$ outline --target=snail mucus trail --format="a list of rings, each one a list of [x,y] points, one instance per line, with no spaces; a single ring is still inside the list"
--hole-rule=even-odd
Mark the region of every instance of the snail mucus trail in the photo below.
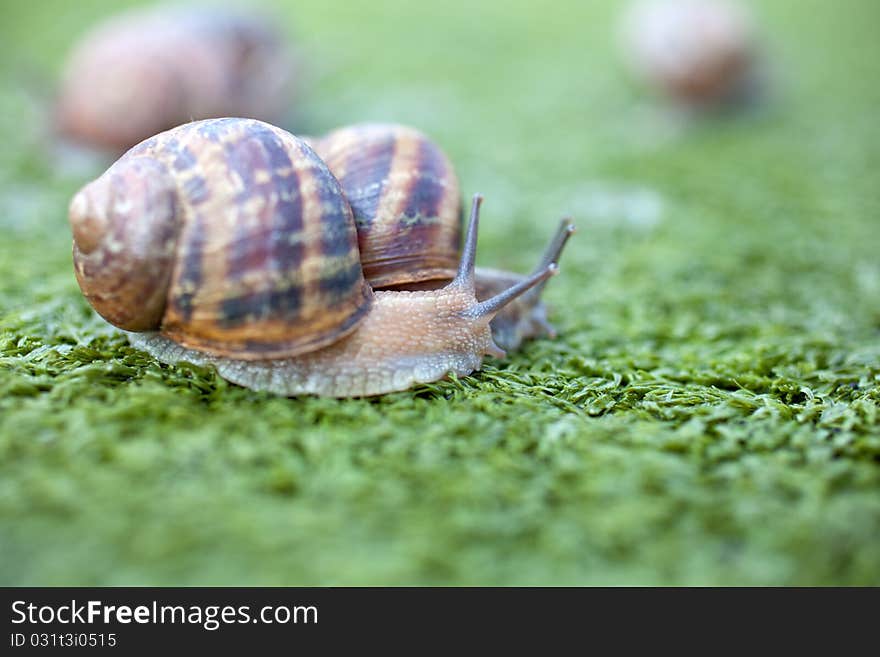
[[[406,389],[415,384],[438,380],[453,372],[462,376],[478,369],[485,355],[504,356],[492,338],[489,322],[506,305],[557,272],[556,262],[550,262],[494,297],[479,302],[475,295],[475,261],[480,197],[476,195],[457,273],[449,284],[435,291],[373,291],[362,276],[352,211],[335,177],[307,144],[279,128],[251,119],[217,119],[186,124],[141,143],[75,196],[70,206],[76,276],[85,296],[102,317],[128,332],[132,344],[171,364],[182,360],[215,367],[222,377],[246,387],[290,396],[308,394],[336,397],[368,396]]]

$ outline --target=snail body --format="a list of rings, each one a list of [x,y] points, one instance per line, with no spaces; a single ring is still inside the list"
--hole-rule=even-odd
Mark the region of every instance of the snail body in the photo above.
[[[356,223],[365,276],[374,289],[415,290],[439,289],[450,282],[455,274],[460,250],[462,215],[459,182],[450,160],[437,144],[420,131],[400,124],[363,123],[342,127],[312,141],[315,150],[337,178],[352,207]],[[531,337],[555,334],[547,319],[547,308],[541,300],[542,286],[538,286],[501,310],[491,322],[494,339],[503,349],[514,350]],[[526,278],[519,274],[478,267],[475,276],[476,298],[483,300],[493,297]],[[541,267],[557,262],[573,226],[566,219],[545,254]],[[383,257],[389,252],[397,255],[393,261]]]
[[[330,346],[292,358],[246,361],[224,358],[182,347],[179,343],[156,333],[134,333],[130,336],[132,344],[149,352],[163,362],[174,363],[182,361],[215,366],[219,374],[228,380],[246,387],[288,396],[307,394],[334,397],[367,396],[408,389],[413,385],[443,379],[450,371],[463,376],[479,369],[484,355],[503,357],[505,353],[494,345],[486,317],[468,317],[468,311],[479,305],[470,288],[456,287],[436,291],[414,292],[376,291],[370,311],[355,331]]]
[[[363,276],[354,217],[341,187],[322,160],[303,141],[274,126],[248,119],[215,119],[186,124],[140,143],[73,198],[70,207],[76,277],[87,300],[109,322],[132,333],[132,342],[167,363],[182,360],[215,365],[222,376],[247,387],[288,395],[311,394],[340,397],[376,395],[443,378],[449,371],[464,375],[479,367],[485,354],[501,357],[504,353],[493,341],[489,322],[500,309],[556,272],[555,262],[486,301],[476,299],[474,275],[479,199],[474,201],[468,234],[454,279],[440,289],[421,291],[373,291]]]
[[[287,104],[294,72],[293,59],[284,46],[280,35],[266,22],[252,15],[219,10],[163,7],[155,9],[127,11],[100,24],[81,38],[67,59],[56,107],[56,122],[60,132],[74,142],[118,154],[154,134],[194,119],[229,116],[240,116],[271,120],[279,117]]]

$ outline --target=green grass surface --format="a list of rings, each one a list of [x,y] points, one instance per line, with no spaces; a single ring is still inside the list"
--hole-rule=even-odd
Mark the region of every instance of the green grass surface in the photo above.
[[[743,115],[687,123],[628,82],[614,45],[618,2],[430,4],[373,0],[369,3],[299,2],[277,8],[311,66],[290,128],[314,134],[356,120],[394,120],[416,125],[436,138],[456,163],[466,193],[486,194],[479,263],[527,271],[564,212],[572,213],[580,227],[548,292],[561,338],[535,342],[505,362],[493,361],[473,376],[370,400],[282,399],[246,391],[196,367],[165,367],[139,353],[90,311],[73,280],[66,212],[67,199],[91,175],[62,164],[45,131],[43,103],[67,49],[80,31],[120,3],[31,2],[5,8],[0,37],[4,82],[0,93],[0,580],[4,584],[880,584],[880,48],[876,0],[756,2],[773,83],[769,102]]]

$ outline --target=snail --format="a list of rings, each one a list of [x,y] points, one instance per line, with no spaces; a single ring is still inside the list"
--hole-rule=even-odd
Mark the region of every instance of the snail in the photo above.
[[[294,73],[293,59],[275,29],[268,22],[253,15],[222,10],[162,7],[155,9],[129,11],[108,19],[81,38],[67,59],[56,104],[55,122],[60,133],[75,143],[118,154],[152,135],[193,119],[228,116],[242,116],[271,120],[279,118],[288,98]]]
[[[682,105],[694,108],[705,108],[747,100],[757,92],[757,45],[751,18],[743,5],[723,0],[641,0],[632,6],[625,16],[622,35],[631,68],[642,79]]]
[[[214,366],[222,377],[246,387],[291,396],[306,394],[336,397],[368,396],[406,389],[415,384],[439,380],[452,372],[463,376],[479,368],[485,355],[505,356],[492,338],[489,322],[501,309],[558,271],[554,261],[487,300],[476,299],[474,266],[481,196],[474,197],[466,238],[453,280],[435,291],[373,290],[363,276],[354,216],[342,189],[324,162],[303,141],[277,127],[252,119],[212,119],[185,124],[139,143],[73,197],[69,206],[75,273],[82,292],[96,311],[110,323],[129,332],[130,342],[166,363],[185,361]]]
[[[374,289],[420,290],[437,289],[449,283],[455,275],[459,254],[462,211],[459,183],[451,161],[436,144],[420,131],[404,125],[366,123],[342,127],[312,141],[315,150],[339,181],[354,214],[365,277]],[[538,286],[499,312],[490,324],[496,343],[506,350],[517,349],[524,339],[544,334],[556,334],[546,319],[547,310],[540,298],[543,286]],[[477,268],[475,282],[478,300],[489,299],[521,281],[523,276],[494,269]],[[575,229],[566,218],[542,260],[539,270],[558,260],[567,239]]]

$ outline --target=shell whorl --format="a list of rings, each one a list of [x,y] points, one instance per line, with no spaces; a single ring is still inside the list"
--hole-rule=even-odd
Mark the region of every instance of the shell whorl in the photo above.
[[[83,293],[96,311],[112,324],[133,331],[159,328],[164,311],[177,242],[179,205],[175,183],[164,165],[155,159],[145,158],[121,159],[99,178],[86,186],[75,195],[69,206],[69,217],[74,239],[73,254],[76,276]]]
[[[315,150],[338,179],[351,205],[357,226],[364,275],[374,288],[428,280],[453,278],[458,264],[463,216],[459,184],[451,163],[440,148],[419,131],[401,125],[385,124],[359,124],[336,130],[315,142]]]
[[[121,193],[118,188],[151,190],[151,182],[136,182],[114,173],[114,169],[136,172],[142,168],[165,170],[164,180],[173,180],[173,245],[170,271],[162,271],[167,280],[160,325],[161,333],[185,347],[216,355],[251,360],[293,356],[320,348],[351,332],[368,312],[373,296],[360,268],[356,231],[350,208],[335,178],[310,148],[291,134],[259,121],[243,119],[216,119],[191,123],[160,134],[134,147],[97,181],[86,187],[71,203],[71,218],[76,242],[75,253],[91,247],[93,253],[109,254],[95,275],[100,279],[113,269],[121,280],[141,280],[153,264],[128,258],[133,248],[125,237],[122,248],[107,241],[94,245],[95,226],[109,225],[101,216],[112,215],[113,234],[122,236],[143,222],[143,216],[106,211],[96,220],[81,209],[99,205]],[[141,323],[122,325],[96,307],[102,315],[116,325],[136,331],[152,328]],[[141,207],[155,201],[145,192]],[[86,297],[93,300],[80,278]]]

